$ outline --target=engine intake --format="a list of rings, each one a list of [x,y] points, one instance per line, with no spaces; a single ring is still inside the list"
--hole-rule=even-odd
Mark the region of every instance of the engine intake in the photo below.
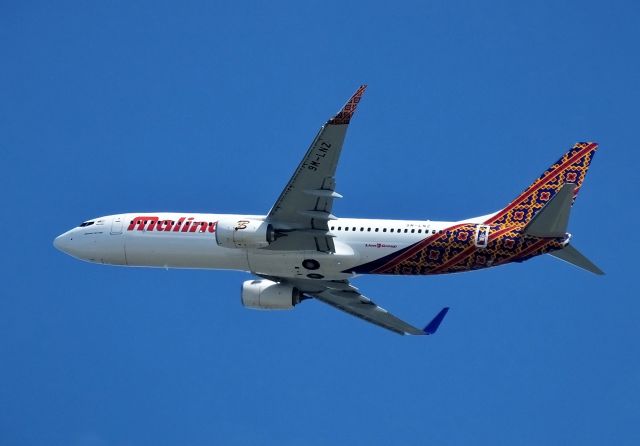
[[[297,289],[290,285],[278,283],[268,280],[249,280],[242,283],[241,301],[243,306],[247,308],[267,310],[287,309],[291,309],[300,302],[300,293]]]
[[[260,220],[251,219],[247,219],[235,220],[236,219],[220,220],[217,224],[216,233],[216,241],[219,246],[230,248],[262,248],[266,247],[275,240],[275,232],[272,225]]]

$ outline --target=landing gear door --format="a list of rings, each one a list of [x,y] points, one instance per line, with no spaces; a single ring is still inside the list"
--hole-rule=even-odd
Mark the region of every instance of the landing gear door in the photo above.
[[[123,221],[122,217],[114,217],[113,221],[112,222],[111,229],[110,233],[113,235],[121,234],[122,233],[123,225]]]
[[[297,277],[304,278],[307,271],[302,265],[303,257],[302,252],[291,252],[273,251],[262,249],[249,249],[247,252],[247,258],[250,269],[255,274],[264,274],[285,277]]]
[[[476,229],[475,240],[475,246],[479,248],[486,248],[488,244],[489,234],[490,230],[490,226],[486,225],[477,225]]]

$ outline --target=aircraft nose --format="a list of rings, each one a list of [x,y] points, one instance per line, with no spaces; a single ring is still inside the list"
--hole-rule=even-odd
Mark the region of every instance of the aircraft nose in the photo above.
[[[65,253],[68,253],[70,237],[68,232],[63,234],[62,234],[55,238],[53,242],[54,247],[59,250]]]

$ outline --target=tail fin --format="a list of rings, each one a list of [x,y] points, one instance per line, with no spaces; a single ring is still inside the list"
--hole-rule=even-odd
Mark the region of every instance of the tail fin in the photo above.
[[[550,238],[565,237],[567,229],[573,198],[575,193],[576,185],[571,183],[565,183],[551,200],[539,211],[534,216],[524,229],[525,234],[537,237],[546,238]],[[567,243],[562,249],[554,251],[550,251],[549,254],[573,265],[598,275],[603,275],[604,272],[572,246]]]
[[[549,254],[560,259],[564,261],[572,264],[578,267],[598,275],[604,275],[604,272],[583,255],[576,249],[570,245],[566,245],[563,249],[551,252]]]
[[[566,235],[573,198],[575,193],[576,185],[572,183],[565,183],[558,191],[554,197],[536,213],[524,229],[524,233],[530,235],[538,237],[563,237]]]
[[[542,208],[553,199],[562,189],[566,195],[568,189],[562,188],[566,184],[574,184],[569,206],[559,206],[562,202],[558,202],[553,206],[570,208],[578,193],[599,144],[590,142],[582,142],[577,144],[550,167],[520,195],[505,208],[489,218],[484,224],[494,224],[524,227],[528,225]],[[565,196],[561,201],[565,202]]]

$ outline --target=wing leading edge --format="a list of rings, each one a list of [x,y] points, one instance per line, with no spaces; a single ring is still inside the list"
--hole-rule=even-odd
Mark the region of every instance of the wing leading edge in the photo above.
[[[276,232],[276,240],[266,249],[299,251],[314,250],[325,252],[335,252],[335,247],[329,231],[328,221],[335,219],[332,213],[333,200],[342,196],[336,192],[335,173],[348,127],[367,86],[362,84],[336,115],[327,121],[321,128],[284,189],[267,215],[267,221],[272,224]],[[363,295],[347,281],[337,281],[296,279],[262,276],[268,279],[291,284],[306,296],[314,298],[354,316],[399,334],[422,335],[434,334],[448,311],[448,307],[443,308],[423,329],[414,326],[398,318]]]
[[[306,295],[314,298],[356,317],[386,329],[402,335],[430,335],[435,333],[449,310],[448,306],[444,308],[423,328],[418,328],[398,318],[362,294],[347,281],[324,281],[300,279],[288,281]]]
[[[367,86],[362,84],[337,114],[322,126],[307,152],[279,197],[268,214],[267,219],[282,236],[267,249],[282,250],[316,250],[326,252],[335,252],[333,241],[329,235],[328,221],[336,218],[332,214],[333,200],[342,196],[335,191],[335,173],[349,123]]]
[[[448,307],[443,308],[425,328],[421,329],[414,326],[398,318],[366,297],[357,292],[339,292],[329,290],[312,296],[319,300],[352,315],[386,329],[402,335],[430,335],[435,333],[449,309]]]

